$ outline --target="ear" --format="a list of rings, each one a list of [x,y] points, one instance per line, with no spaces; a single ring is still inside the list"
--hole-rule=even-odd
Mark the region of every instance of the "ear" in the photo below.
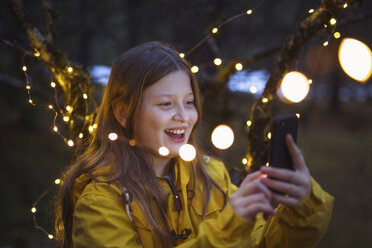
[[[121,101],[117,101],[113,103],[113,112],[116,119],[120,124],[121,126],[125,128],[126,127],[127,113],[127,106]]]

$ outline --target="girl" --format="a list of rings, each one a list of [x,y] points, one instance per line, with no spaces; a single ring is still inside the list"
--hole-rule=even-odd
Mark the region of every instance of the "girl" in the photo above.
[[[63,247],[266,247],[316,247],[327,227],[331,216],[333,200],[311,177],[301,153],[289,136],[286,141],[295,165],[295,171],[263,167],[258,171],[247,176],[238,188],[232,184],[224,165],[216,160],[197,152],[197,156],[192,162],[185,162],[178,156],[179,148],[185,143],[194,144],[194,132],[201,119],[201,110],[198,86],[187,62],[181,58],[175,50],[158,42],[150,42],[131,49],[120,56],[113,66],[96,121],[98,126],[87,149],[66,172],[56,211],[56,228],[59,240]],[[169,152],[165,157],[159,154],[159,147],[166,147]],[[118,139],[113,141],[108,138],[108,133],[117,133]],[[271,204],[272,200],[278,202],[279,206],[275,210]],[[273,193],[269,188],[284,193],[280,194]]]

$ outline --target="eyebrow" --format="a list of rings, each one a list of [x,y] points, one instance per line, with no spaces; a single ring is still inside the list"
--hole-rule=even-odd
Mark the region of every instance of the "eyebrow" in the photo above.
[[[174,95],[170,94],[164,94],[160,95],[155,96],[157,97],[171,97]],[[188,95],[194,96],[194,93],[192,92],[189,93],[185,95],[188,96],[190,96]]]

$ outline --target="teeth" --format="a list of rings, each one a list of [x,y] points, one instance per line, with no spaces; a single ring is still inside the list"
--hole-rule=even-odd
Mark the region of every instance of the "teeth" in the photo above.
[[[176,130],[172,129],[174,130],[166,130],[166,132],[174,134],[181,134],[185,133],[185,129],[180,129]]]

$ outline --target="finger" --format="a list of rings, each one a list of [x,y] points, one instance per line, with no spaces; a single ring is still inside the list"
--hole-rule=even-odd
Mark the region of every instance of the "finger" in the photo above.
[[[296,170],[300,170],[300,171],[304,170],[308,170],[307,169],[301,150],[298,147],[294,141],[292,136],[289,134],[287,134],[285,138],[285,141],[292,159],[295,169]]]
[[[251,173],[246,176],[242,182],[241,185],[246,184],[249,182],[254,180],[255,179],[259,178],[260,174],[260,171],[256,171],[256,172]]]
[[[303,191],[301,188],[294,184],[289,183],[282,181],[276,180],[269,178],[262,178],[261,180],[267,187],[271,189],[282,193],[286,195],[290,195],[291,197],[300,198],[303,196]]]
[[[298,172],[286,169],[277,168],[264,166],[260,168],[261,173],[267,174],[268,177],[294,184],[299,185],[301,184],[301,180],[299,176],[298,177]]]
[[[290,196],[277,194],[273,194],[273,199],[275,202],[283,204],[287,206],[293,207],[297,206],[300,202],[301,201],[297,198]]]
[[[272,196],[272,192],[261,182],[257,179],[255,179],[255,180],[244,185],[241,185],[238,191],[239,196],[241,197],[245,197],[251,194],[260,193],[264,194],[266,198],[270,201]]]
[[[270,205],[269,204],[257,203],[258,204],[253,204],[248,206],[245,208],[240,210],[241,216],[245,217],[246,218],[252,218],[254,217],[260,212],[267,216],[275,216],[276,214],[276,212],[274,208]]]

